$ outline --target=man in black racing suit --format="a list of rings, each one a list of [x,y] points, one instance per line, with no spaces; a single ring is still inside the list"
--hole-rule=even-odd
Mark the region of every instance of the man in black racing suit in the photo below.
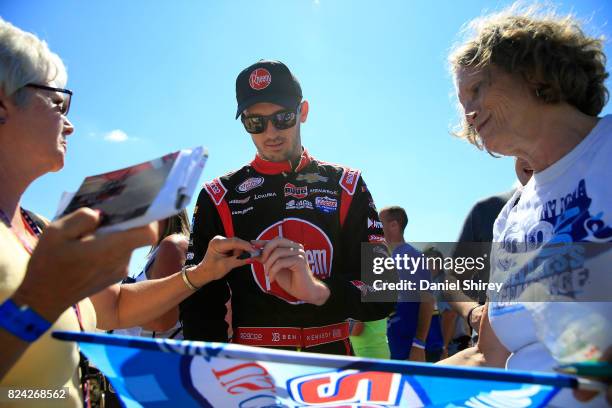
[[[384,246],[382,227],[370,194],[358,170],[318,161],[302,149],[299,128],[308,115],[308,103],[302,100],[300,85],[284,64],[276,61],[260,61],[242,71],[236,82],[238,106],[237,116],[242,115],[243,124],[252,137],[258,151],[254,161],[240,169],[207,183],[200,193],[194,213],[192,234],[187,259],[188,266],[202,261],[209,241],[216,235],[234,236],[247,240],[269,240],[280,237],[302,244],[305,252],[306,268],[329,289],[329,298],[320,306],[303,302],[289,294],[276,281],[272,283],[262,263],[256,262],[233,270],[223,278],[210,282],[180,304],[185,339],[228,342],[227,303],[231,298],[232,343],[334,354],[351,355],[347,317],[365,321],[385,318],[393,309],[394,303],[366,302],[374,294],[371,289],[372,280],[361,278],[361,243],[368,242]]]

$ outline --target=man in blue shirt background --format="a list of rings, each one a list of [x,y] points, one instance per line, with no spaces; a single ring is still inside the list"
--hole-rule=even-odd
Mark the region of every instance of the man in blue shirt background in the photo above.
[[[395,311],[391,314],[388,321],[387,334],[392,359],[426,362],[425,348],[434,306],[433,299],[429,296],[421,296],[427,294],[420,291],[405,291],[400,293]],[[417,258],[422,257],[422,253],[407,243],[404,238],[404,232],[408,223],[408,218],[404,208],[397,206],[382,208],[379,214],[383,227],[385,238],[394,258],[399,255]],[[419,267],[414,272],[398,268],[399,280],[406,280],[415,282],[418,289],[420,280],[430,280],[430,272],[426,269]]]

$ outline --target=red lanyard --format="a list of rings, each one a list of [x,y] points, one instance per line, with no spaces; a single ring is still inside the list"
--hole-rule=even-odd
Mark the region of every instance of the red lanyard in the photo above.
[[[76,303],[73,306],[73,308],[77,317],[77,318],[81,332],[84,332],[85,330],[82,322],[82,318],[79,305],[80,304]]]
[[[20,242],[26,251],[32,256],[33,248],[25,237],[15,231],[12,227],[10,220],[4,211],[0,209],[0,218],[5,224],[13,233]],[[26,211],[20,208],[21,218],[28,231],[34,238],[38,239],[42,232],[38,225],[31,218]]]

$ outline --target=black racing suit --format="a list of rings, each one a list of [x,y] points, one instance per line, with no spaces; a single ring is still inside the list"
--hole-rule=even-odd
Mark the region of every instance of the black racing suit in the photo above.
[[[206,184],[200,193],[194,212],[191,238],[187,258],[187,265],[196,265],[202,260],[210,240],[216,235],[235,236],[245,240],[270,239],[280,235],[304,245],[310,266],[315,276],[328,286],[331,293],[327,302],[321,306],[303,303],[290,296],[275,283],[270,285],[259,263],[234,269],[223,279],[209,283],[183,302],[180,307],[185,339],[227,342],[226,303],[231,297],[232,325],[235,334],[237,327],[316,327],[343,322],[348,318],[367,321],[385,318],[393,309],[395,303],[363,302],[361,298],[370,296],[371,281],[362,282],[360,267],[361,244],[368,241],[384,247],[382,227],[370,194],[358,171],[314,160],[305,150],[294,172],[289,162],[267,162],[257,156],[249,165]],[[310,347],[307,351],[335,354],[351,354],[347,339]]]

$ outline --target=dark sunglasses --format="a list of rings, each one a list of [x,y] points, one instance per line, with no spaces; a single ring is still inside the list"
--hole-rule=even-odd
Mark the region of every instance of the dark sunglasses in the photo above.
[[[270,115],[241,115],[241,120],[247,132],[253,134],[258,134],[262,133],[266,130],[268,121],[270,121],[276,129],[281,130],[287,129],[296,125],[299,108],[294,109],[296,110],[282,110]]]
[[[41,85],[32,83],[29,83],[24,86],[27,87],[34,88],[54,92],[58,92],[67,95],[63,97],[63,101],[61,105],[61,111],[62,115],[67,116],[70,106],[72,96],[73,92],[71,90],[60,88],[50,87],[45,85]]]

